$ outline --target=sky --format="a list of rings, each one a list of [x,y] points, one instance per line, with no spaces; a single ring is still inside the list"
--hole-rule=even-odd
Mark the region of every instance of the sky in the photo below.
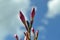
[[[14,34],[18,34],[20,38],[24,39],[23,38],[24,33],[23,32],[25,31],[24,26],[19,18],[19,11],[22,11],[24,15],[26,18],[26,20],[30,20],[29,19],[30,14],[33,6],[34,7],[36,8],[36,12],[34,20],[33,27],[36,29],[34,30],[39,30],[39,33],[38,40],[60,40],[60,0],[0,0],[0,40],[15,40],[14,35]]]

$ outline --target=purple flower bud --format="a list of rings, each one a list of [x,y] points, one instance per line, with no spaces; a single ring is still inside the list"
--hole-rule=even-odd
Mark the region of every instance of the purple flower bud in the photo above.
[[[16,33],[14,36],[16,39],[17,40],[18,40],[18,37]]]
[[[39,30],[36,31],[36,36],[38,37]]]
[[[34,34],[35,29],[34,31],[34,28],[31,29]]]
[[[20,15],[21,22],[22,21],[25,26],[26,30],[28,30],[28,27],[27,27],[25,18],[21,11],[20,12],[19,16]]]
[[[25,18],[21,11],[20,12],[20,18],[24,25],[25,23],[26,25],[25,21]]]
[[[33,19],[35,15],[35,9],[34,7],[31,13],[31,18],[33,21]]]
[[[32,27],[34,17],[35,15],[35,9],[34,7],[31,13],[31,18],[30,23]]]

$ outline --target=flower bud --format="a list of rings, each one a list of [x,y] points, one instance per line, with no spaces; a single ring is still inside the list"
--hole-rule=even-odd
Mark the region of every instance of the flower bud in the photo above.
[[[25,23],[25,18],[21,11],[20,12],[20,18],[23,23],[24,25]]]
[[[28,30],[28,27],[27,27],[25,18],[21,11],[20,12],[20,18],[23,23],[25,26],[26,30]]]
[[[36,33],[36,37],[38,37],[39,30],[37,30]]]
[[[31,13],[31,18],[30,23],[32,27],[34,17],[35,15],[35,9],[34,7]]]
[[[14,36],[16,39],[17,40],[18,40],[18,37],[16,33]]]
[[[33,33],[35,32],[34,28],[31,29]]]
[[[34,7],[31,13],[31,18],[33,21],[33,19],[35,15],[35,9]]]

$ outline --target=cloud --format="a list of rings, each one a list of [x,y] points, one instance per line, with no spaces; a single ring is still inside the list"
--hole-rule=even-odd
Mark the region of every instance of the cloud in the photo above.
[[[47,31],[46,30],[44,26],[40,26],[36,29],[39,30],[41,31],[39,32],[43,31]]]
[[[40,30],[40,33],[43,32],[41,38],[43,40],[46,39],[46,37],[45,34],[47,33],[47,31],[45,27],[46,25],[48,25],[49,21],[48,20],[52,18],[55,18],[57,15],[60,15],[60,0],[50,0],[48,1],[47,6],[48,6],[48,10],[47,13],[45,15],[45,17],[41,21],[43,25],[42,26],[40,26],[37,29]],[[41,35],[41,34],[40,35]]]
[[[0,0],[0,40],[4,40],[4,38],[6,35],[8,35],[8,34],[15,34],[15,33],[19,34],[18,32],[20,30],[20,32],[24,32],[18,28],[21,28],[22,25],[24,25],[21,23],[21,20],[19,20],[18,15],[19,14],[19,10],[23,11],[24,15],[26,16],[27,10],[28,10],[30,4],[30,1],[29,0],[26,0],[25,1],[23,0],[21,1],[21,0],[15,0],[15,1],[14,0]],[[22,33],[20,34],[21,37]],[[27,20],[27,17],[26,17]],[[18,1],[16,2],[16,1]],[[18,29],[19,29],[19,30]]]
[[[48,23],[48,19],[54,18],[59,15],[60,15],[60,0],[49,0],[47,4],[48,8],[48,10],[45,15],[44,19],[42,19],[42,24],[43,22],[46,26]]]
[[[41,22],[45,25],[49,24],[48,23],[48,20],[46,19],[42,19]]]
[[[49,22],[48,19],[54,18],[59,15],[60,15],[60,0],[49,0],[47,4],[48,8],[48,10],[46,14],[45,13],[45,17],[46,18],[42,19],[42,23],[46,25],[48,25]],[[47,31],[44,27],[40,27],[40,30],[45,30],[46,33]],[[41,38],[44,40],[45,38],[46,40],[46,36],[43,35]]]
[[[60,15],[60,0],[50,0],[48,3],[48,11],[46,15],[44,15],[48,18],[53,18],[57,16],[58,15]]]

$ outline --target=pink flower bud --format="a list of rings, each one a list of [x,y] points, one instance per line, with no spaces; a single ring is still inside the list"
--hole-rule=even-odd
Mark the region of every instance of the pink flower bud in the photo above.
[[[24,25],[25,23],[26,25],[25,21],[25,18],[21,11],[20,12],[20,18]]]
[[[26,29],[28,30],[28,27],[27,27],[25,18],[21,11],[20,12],[20,18],[23,23],[24,24]]]
[[[34,7],[31,13],[31,18],[30,23],[32,27],[34,17],[35,15],[35,9]]]
[[[31,18],[33,21],[33,19],[35,15],[35,9],[34,7],[31,13]]]
[[[34,28],[31,29],[34,34]]]
[[[17,40],[18,40],[18,37],[16,33],[14,36],[16,39]]]
[[[37,31],[36,32],[36,36],[38,37],[39,30]]]

